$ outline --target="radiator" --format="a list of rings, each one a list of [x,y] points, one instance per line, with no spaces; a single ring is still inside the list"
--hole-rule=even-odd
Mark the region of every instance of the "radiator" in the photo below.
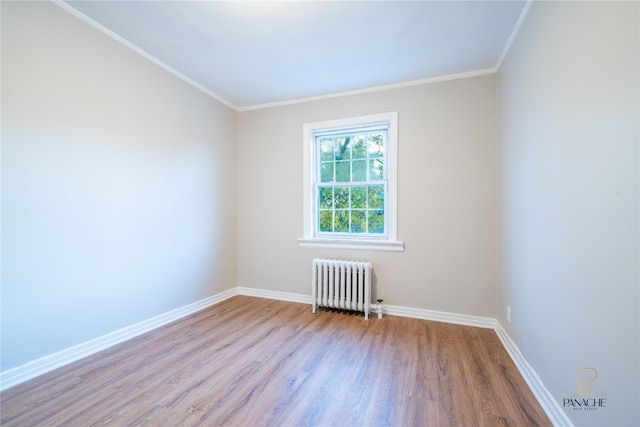
[[[371,306],[371,284],[372,266],[371,262],[321,259],[313,259],[312,282],[312,313],[316,312],[317,307],[325,307],[364,312],[366,320],[368,319]]]

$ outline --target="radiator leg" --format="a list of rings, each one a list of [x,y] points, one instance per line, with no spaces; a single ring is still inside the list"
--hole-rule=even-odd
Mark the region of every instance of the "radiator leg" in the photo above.
[[[368,315],[371,308],[371,270],[372,268],[371,263],[365,263],[364,270],[365,287],[364,292],[365,296],[364,305],[364,309],[366,314],[365,317],[368,321]]]
[[[378,317],[378,319],[382,319],[383,312],[382,301],[384,300],[380,299],[377,299],[376,310]]]
[[[317,302],[318,272],[318,268],[315,260],[312,265],[313,266],[312,273],[312,313],[316,314]]]

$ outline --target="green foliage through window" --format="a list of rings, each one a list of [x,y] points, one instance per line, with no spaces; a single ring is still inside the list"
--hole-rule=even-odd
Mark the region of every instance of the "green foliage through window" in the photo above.
[[[332,187],[321,187],[318,194],[319,218],[319,232],[354,233],[364,233],[379,234],[384,233],[384,185],[374,185],[370,186]]]
[[[384,163],[386,131],[368,132],[330,135],[315,138],[318,152],[317,186],[318,232],[323,233],[364,234],[381,235],[385,233],[385,196],[386,180]]]

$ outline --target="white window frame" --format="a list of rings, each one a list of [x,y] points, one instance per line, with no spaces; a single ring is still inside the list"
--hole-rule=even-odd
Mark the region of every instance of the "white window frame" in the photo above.
[[[398,112],[390,112],[365,116],[309,123],[303,125],[303,224],[303,237],[298,240],[298,246],[303,247],[317,247],[347,249],[397,251],[404,251],[404,243],[397,240],[397,156],[398,134]],[[387,137],[385,145],[386,188],[385,201],[385,234],[380,236],[338,235],[329,237],[325,235],[320,236],[316,235],[317,214],[316,199],[317,154],[315,138],[316,133],[330,129],[364,126],[381,122],[388,122]]]

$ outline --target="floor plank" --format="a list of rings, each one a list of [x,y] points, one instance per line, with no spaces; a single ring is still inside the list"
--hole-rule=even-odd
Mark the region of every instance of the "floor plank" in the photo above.
[[[492,330],[391,316],[380,319],[322,311],[312,315],[309,305],[241,296],[237,296],[192,315],[0,393],[0,425],[5,426],[177,426],[448,426],[547,426],[551,424]]]

